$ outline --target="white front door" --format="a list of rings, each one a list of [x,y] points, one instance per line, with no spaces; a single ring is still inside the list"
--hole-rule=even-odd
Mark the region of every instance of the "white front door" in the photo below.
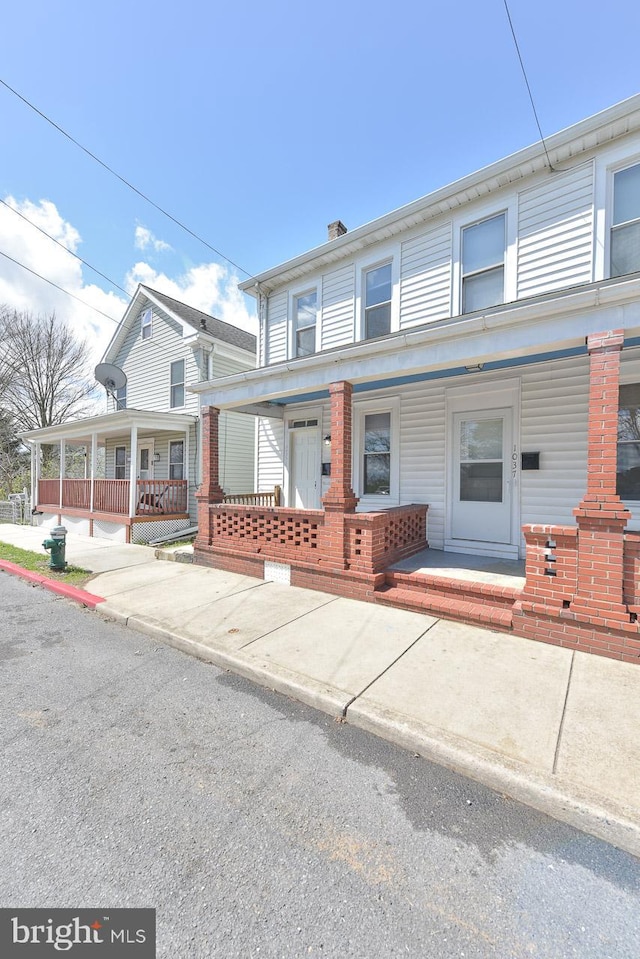
[[[150,480],[154,478],[153,471],[154,447],[153,440],[142,442],[138,444],[137,464],[137,478],[143,480]]]
[[[476,412],[458,412],[453,415],[453,436],[451,535],[453,539],[488,544],[510,544],[512,540],[512,488],[511,461],[513,414],[512,409],[495,409]]]
[[[290,502],[292,507],[303,509],[320,509],[320,457],[319,432],[317,428],[306,428],[304,429],[291,429],[290,434],[290,483],[291,491]]]

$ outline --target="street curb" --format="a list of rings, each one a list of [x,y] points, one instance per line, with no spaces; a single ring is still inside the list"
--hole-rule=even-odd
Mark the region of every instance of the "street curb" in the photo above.
[[[19,577],[75,602],[94,610],[101,603],[105,602],[104,598],[88,592],[80,588],[47,578],[41,574],[25,569],[16,564],[0,559],[0,570]]]
[[[372,707],[339,690],[279,667],[276,673],[268,662],[246,659],[236,653],[214,649],[143,619],[126,615],[104,603],[97,611],[104,619],[111,619],[257,684],[292,698],[414,753],[429,761],[472,779],[493,790],[609,843],[640,858],[640,822],[613,801],[607,805],[606,800],[574,785],[507,758],[501,763],[491,750],[427,726],[381,706]]]

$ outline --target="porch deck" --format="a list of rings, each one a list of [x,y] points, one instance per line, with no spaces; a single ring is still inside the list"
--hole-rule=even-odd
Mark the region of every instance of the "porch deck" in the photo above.
[[[427,573],[437,576],[466,581],[480,582],[495,585],[510,586],[516,588],[523,588],[525,583],[525,560],[507,560],[473,554],[448,552],[438,549],[428,548],[395,563],[388,568],[388,572],[399,571],[410,573]]]

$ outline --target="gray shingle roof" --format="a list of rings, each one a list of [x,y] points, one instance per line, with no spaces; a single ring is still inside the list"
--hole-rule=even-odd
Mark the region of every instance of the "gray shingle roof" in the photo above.
[[[211,335],[222,341],[255,354],[256,350],[256,337],[226,322],[211,316],[146,286],[141,287],[146,290],[169,310],[191,326],[196,330],[204,330]]]

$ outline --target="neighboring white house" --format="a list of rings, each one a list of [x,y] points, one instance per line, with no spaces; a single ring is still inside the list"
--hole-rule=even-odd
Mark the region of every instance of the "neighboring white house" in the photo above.
[[[200,482],[199,398],[188,389],[194,384],[255,367],[255,336],[140,284],[102,359],[120,369],[126,375],[126,385],[106,397],[107,413],[24,434],[24,439],[32,445],[33,500],[41,525],[55,525],[60,522],[74,532],[140,543],[196,524],[195,492]],[[245,493],[253,488],[255,473],[255,425],[251,417],[230,413],[220,423],[220,472],[226,494]],[[39,444],[61,444],[61,477],[43,479],[38,476]],[[87,465],[84,479],[66,478],[63,471],[68,448],[85,447]],[[104,449],[104,475],[97,476],[97,449]]]
[[[240,289],[256,297],[260,320],[258,369],[196,386],[202,402],[223,411],[244,408],[259,414],[258,489],[281,485],[291,518],[302,524],[304,511],[311,511],[313,550],[300,538],[288,548],[284,528],[274,549],[274,517],[267,542],[248,522],[226,522],[227,509],[212,505],[208,537],[202,527],[196,551],[202,561],[222,565],[253,536],[263,560],[290,566],[292,582],[308,584],[315,563],[314,581],[321,584],[321,569],[342,569],[341,582],[355,584],[365,548],[357,537],[381,510],[392,524],[394,509],[428,505],[428,542],[433,548],[513,559],[525,556],[527,532],[534,524],[575,527],[575,510],[585,495],[601,505],[593,477],[607,471],[605,500],[619,492],[630,528],[640,524],[640,94],[418,200],[349,232],[339,221],[330,226],[329,242],[242,283]],[[609,371],[604,399],[599,397],[598,354],[610,351],[619,365]],[[420,527],[415,515],[397,542],[405,552],[420,547]],[[346,525],[341,556],[335,552],[334,512],[340,507]],[[388,546],[366,568],[377,575],[398,552]],[[261,572],[245,552],[246,571]],[[326,574],[329,588],[340,589],[339,580]],[[607,453],[596,441],[599,427]]]

